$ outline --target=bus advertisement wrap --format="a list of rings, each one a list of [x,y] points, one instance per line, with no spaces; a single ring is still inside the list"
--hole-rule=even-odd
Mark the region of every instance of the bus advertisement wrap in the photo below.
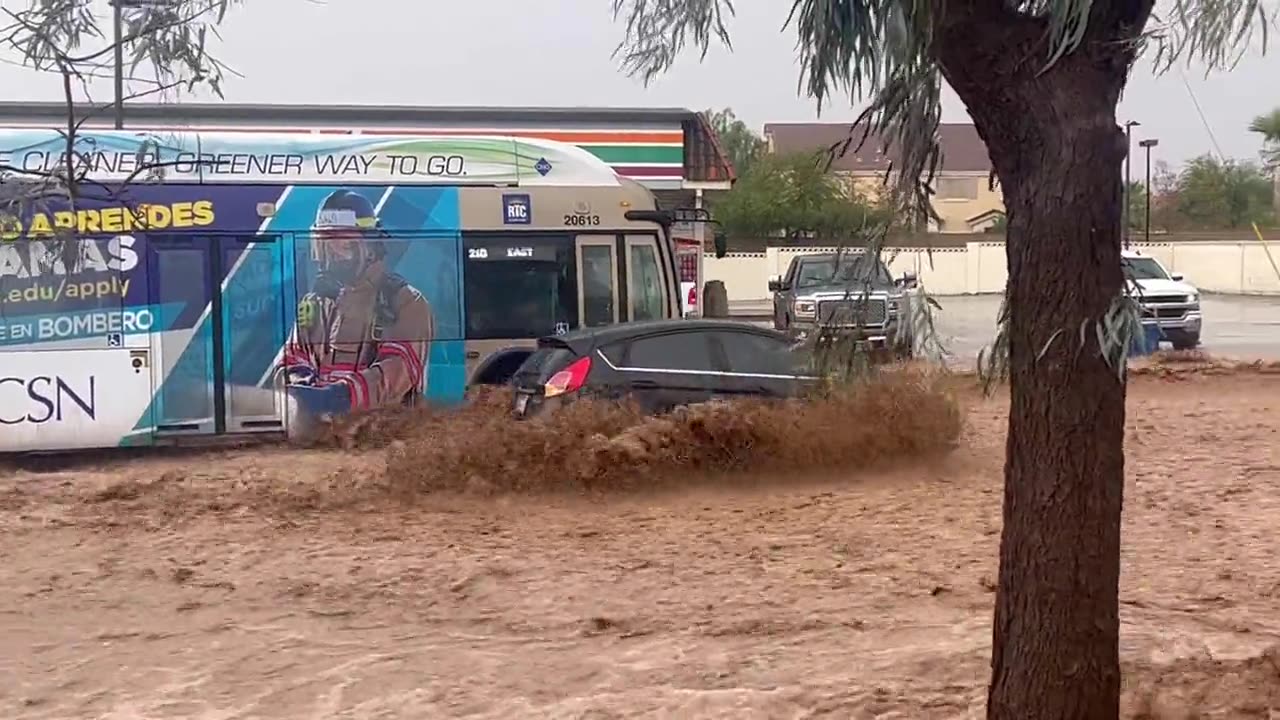
[[[74,137],[69,164],[95,181],[123,183],[160,180],[177,183],[256,183],[289,184],[315,183],[420,185],[517,184],[524,186],[616,186],[620,183],[610,167],[580,147],[533,138],[468,136],[410,137],[287,133],[80,131]],[[0,129],[0,164],[37,178],[66,165],[68,138],[59,131],[39,129]]]
[[[458,188],[440,185],[388,186],[357,184],[336,185],[138,185],[121,192],[115,201],[81,199],[74,208],[53,203],[0,222],[0,451],[150,443],[156,433],[198,434],[279,428],[285,416],[309,418],[429,400],[448,403],[460,400],[465,386]]]

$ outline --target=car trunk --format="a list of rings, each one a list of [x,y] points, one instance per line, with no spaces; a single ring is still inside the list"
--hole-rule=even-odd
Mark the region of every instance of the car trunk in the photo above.
[[[562,342],[554,338],[539,339],[537,350],[528,357],[513,376],[512,383],[514,387],[513,410],[517,416],[533,415],[545,402],[545,384],[558,372],[564,369],[580,356]]]

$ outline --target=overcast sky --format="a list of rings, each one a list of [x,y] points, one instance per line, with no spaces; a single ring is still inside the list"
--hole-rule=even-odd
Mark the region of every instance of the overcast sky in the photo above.
[[[610,55],[623,33],[622,23],[612,22],[608,0],[250,0],[225,22],[219,57],[244,76],[229,78],[224,92],[227,101],[265,103],[387,103],[424,105],[681,106],[696,109],[730,107],[759,132],[765,122],[815,120],[815,103],[798,94],[794,31],[781,29],[790,2],[740,2],[731,29],[735,51],[713,50],[702,64],[691,52],[669,74],[648,88],[620,73]],[[1139,120],[1134,139],[1159,137],[1156,157],[1176,164],[1213,148],[1183,79],[1188,80],[1225,155],[1255,160],[1261,142],[1246,127],[1253,117],[1280,105],[1280,53],[1252,54],[1233,71],[1205,77],[1202,67],[1153,78],[1148,63],[1136,69],[1120,111],[1120,120]],[[7,99],[60,99],[58,80],[9,65],[0,65],[0,84]],[[950,93],[944,111],[945,121],[968,122],[968,116],[959,100]],[[845,121],[857,115],[847,101],[823,112],[822,120]],[[109,82],[94,94],[104,100],[110,97]]]

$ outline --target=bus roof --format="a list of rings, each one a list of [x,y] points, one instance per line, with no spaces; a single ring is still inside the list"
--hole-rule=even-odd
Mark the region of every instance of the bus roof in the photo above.
[[[85,177],[100,182],[160,181],[180,183],[263,184],[419,185],[618,186],[619,178],[608,164],[577,146],[549,140],[495,135],[453,136],[364,136],[274,132],[208,132],[188,131],[82,130],[74,134],[75,162],[88,165]],[[57,168],[68,147],[67,134],[60,130],[0,128],[0,163],[14,176],[46,174]]]

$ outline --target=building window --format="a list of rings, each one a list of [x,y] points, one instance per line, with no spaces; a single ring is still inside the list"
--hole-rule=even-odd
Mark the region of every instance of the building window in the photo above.
[[[937,182],[937,197],[941,200],[972,200],[978,198],[978,178],[970,177],[961,177],[959,178],[939,178]]]

